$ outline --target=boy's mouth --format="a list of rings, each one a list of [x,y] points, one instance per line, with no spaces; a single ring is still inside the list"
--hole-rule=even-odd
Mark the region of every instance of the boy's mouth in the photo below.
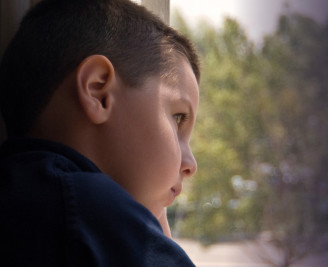
[[[182,189],[182,185],[180,184],[177,185],[171,188],[171,190],[173,193],[174,197],[176,197],[181,193]]]

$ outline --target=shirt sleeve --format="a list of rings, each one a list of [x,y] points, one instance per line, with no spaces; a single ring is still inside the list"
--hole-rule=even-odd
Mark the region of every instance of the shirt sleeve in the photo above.
[[[144,207],[138,203],[121,187],[106,175],[99,173],[74,173],[73,175],[69,175],[62,177],[62,183],[64,190],[65,212],[67,230],[67,256],[71,266],[160,266],[195,266],[181,247],[163,234],[161,227],[156,218]]]

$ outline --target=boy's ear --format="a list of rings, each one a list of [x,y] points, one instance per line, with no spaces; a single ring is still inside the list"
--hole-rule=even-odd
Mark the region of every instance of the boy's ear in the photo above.
[[[76,77],[77,92],[79,101],[85,113],[91,122],[95,124],[102,124],[107,120],[110,112],[111,104],[111,90],[115,83],[115,72],[113,66],[106,56],[99,55],[92,55],[83,60],[78,67]]]

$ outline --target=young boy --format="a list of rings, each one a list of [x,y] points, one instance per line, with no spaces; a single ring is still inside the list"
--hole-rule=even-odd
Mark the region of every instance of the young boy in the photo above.
[[[11,266],[194,266],[182,249],[170,239],[165,210],[181,192],[183,180],[193,175],[196,170],[196,163],[189,146],[198,106],[198,86],[200,74],[197,55],[188,40],[166,25],[143,8],[127,0],[45,0],[30,10],[23,20],[17,33],[5,53],[0,66],[0,103],[9,138],[0,148],[0,241],[2,249],[2,260]]]

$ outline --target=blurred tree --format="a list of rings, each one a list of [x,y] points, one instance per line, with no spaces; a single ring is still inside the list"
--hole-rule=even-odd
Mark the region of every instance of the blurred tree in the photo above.
[[[319,248],[327,249],[327,244],[323,246],[321,237],[328,232],[328,123],[327,118],[328,110],[328,61],[328,26],[318,25],[311,19],[298,15],[281,15],[277,31],[264,39],[263,48],[254,47],[237,21],[226,17],[223,28],[218,30],[205,22],[200,22],[196,30],[189,29],[180,14],[175,14],[172,19],[175,26],[192,38],[202,58],[202,79],[200,87],[200,108],[192,145],[198,164],[198,174],[187,184],[186,192],[170,210],[171,217],[184,218],[176,223],[174,230],[175,234],[199,239],[205,243],[253,237],[264,231],[270,234],[272,242],[283,254],[280,266],[287,266],[310,251]]]
[[[265,87],[265,81],[259,77],[259,73],[261,66],[253,45],[248,39],[244,31],[234,19],[226,18],[223,30],[217,31],[205,22],[200,23],[198,30],[192,37],[201,55],[203,66],[201,88],[200,110],[193,141],[193,149],[198,161],[199,169],[197,175],[190,185],[190,192],[184,200],[184,205],[188,206],[185,222],[176,229],[180,234],[192,236],[207,242],[214,242],[221,239],[236,237],[245,237],[259,232],[265,194],[261,190],[257,190],[261,181],[252,176],[252,166],[257,156],[259,156],[261,145],[265,141],[264,126],[259,110],[264,106],[269,105],[270,100],[261,89]],[[179,16],[177,28],[180,24],[186,33],[191,33]]]
[[[266,80],[272,101],[275,105],[276,118],[267,127],[267,133],[272,144],[272,151],[275,158],[271,164],[274,168],[272,173],[267,177],[271,184],[262,224],[262,228],[270,231],[276,247],[281,248],[283,262],[278,266],[288,266],[313,251],[320,250],[327,250],[328,216],[328,141],[328,122],[327,118],[328,110],[328,30],[327,26],[320,26],[311,19],[295,15],[281,16],[276,34],[266,38],[263,47],[262,56],[266,62],[266,70],[268,74]],[[278,123],[282,133],[277,134],[270,127]],[[321,243],[326,240],[326,244]]]

